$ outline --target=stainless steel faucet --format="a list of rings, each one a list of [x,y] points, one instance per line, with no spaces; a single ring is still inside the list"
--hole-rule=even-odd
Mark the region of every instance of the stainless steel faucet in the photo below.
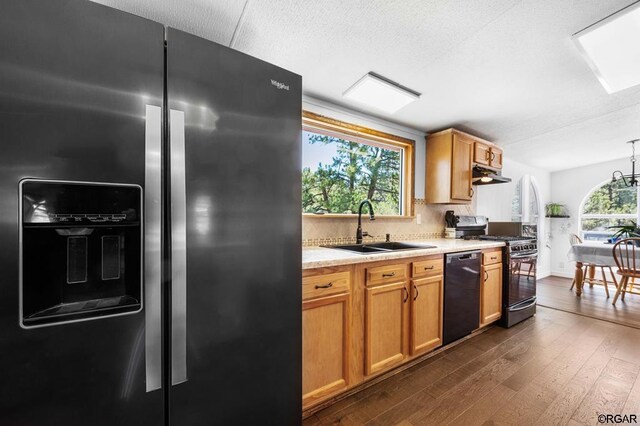
[[[360,203],[358,211],[358,224],[356,234],[356,244],[361,244],[363,240],[363,236],[368,236],[368,233],[362,231],[361,223],[362,209],[364,205],[368,205],[370,220],[375,220],[374,210],[370,201],[367,199]]]

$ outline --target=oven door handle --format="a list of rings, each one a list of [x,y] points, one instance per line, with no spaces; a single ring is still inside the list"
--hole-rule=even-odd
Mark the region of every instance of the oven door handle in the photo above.
[[[538,255],[537,253],[531,253],[529,254],[511,255],[510,258],[513,259],[537,259]]]
[[[510,308],[509,309],[510,312],[515,312],[524,310],[529,308],[532,306],[536,305],[537,298],[538,297],[534,296],[532,301],[526,305],[521,307],[513,308],[514,309]]]

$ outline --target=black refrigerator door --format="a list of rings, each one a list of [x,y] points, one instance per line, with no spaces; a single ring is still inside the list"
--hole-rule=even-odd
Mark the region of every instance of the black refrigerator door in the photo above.
[[[172,286],[170,419],[173,425],[250,424],[294,425],[300,423],[301,411],[301,84],[300,76],[215,43],[169,28],[167,32],[167,92],[170,118]]]
[[[132,216],[138,227],[137,235],[124,230],[109,232],[107,223],[59,227],[49,223],[48,197],[44,195],[38,204],[33,226],[49,227],[47,238],[31,237],[29,248],[23,252],[19,219],[20,190],[28,194],[37,193],[38,180],[73,181],[128,184],[134,195],[133,207],[140,206],[140,189],[145,189],[145,142],[160,147],[163,82],[163,27],[158,24],[87,1],[71,0],[48,1],[12,0],[0,4],[0,268],[0,425],[157,425],[163,423],[163,389],[147,392],[147,386],[156,387],[160,384],[159,334],[151,336],[145,333],[146,305],[142,308],[140,288],[141,231],[136,210]],[[133,267],[127,265],[127,277],[135,278],[137,306],[120,310],[120,314],[89,319],[92,314],[67,315],[63,321],[54,316],[70,307],[63,304],[86,299],[86,275],[101,276],[102,296],[122,290],[105,291],[109,285],[124,285],[120,267],[111,271],[84,264],[85,259],[103,259],[110,254],[96,254],[101,240],[103,250],[111,241],[112,250],[132,250],[137,244]],[[29,314],[27,298],[51,304],[52,315],[42,321]],[[23,307],[21,292],[20,252],[24,255],[25,274],[40,273],[39,280],[32,280]],[[59,219],[78,213],[71,204],[58,205]],[[113,213],[113,205],[101,199],[94,201],[106,211],[85,213]],[[155,342],[153,355],[144,348]],[[25,194],[24,208],[33,207]],[[91,221],[86,217],[78,217],[79,223]],[[82,306],[99,306],[99,300]],[[147,247],[158,246],[158,238]],[[155,374],[148,376],[149,366]],[[68,245],[57,244],[68,239]]]

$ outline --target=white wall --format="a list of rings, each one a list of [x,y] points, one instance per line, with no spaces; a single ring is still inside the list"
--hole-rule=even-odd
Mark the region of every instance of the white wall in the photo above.
[[[521,177],[529,174],[539,191],[540,214],[544,215],[544,205],[550,201],[551,190],[550,181],[550,173],[509,159],[506,152],[503,166],[502,175],[513,179],[510,183],[476,186],[476,214],[486,216],[492,221],[511,221],[511,205],[516,186]],[[541,243],[539,249],[538,274],[539,278],[551,275],[551,251],[548,239],[549,219],[543,219],[540,224],[539,234]]]
[[[414,140],[415,144],[415,198],[420,199],[424,199],[425,187],[425,154],[426,150],[425,139],[426,133],[422,131],[404,126],[384,120],[375,118],[367,115],[358,113],[327,102],[316,99],[305,95],[303,98],[303,109],[318,114],[326,116],[342,121],[351,123]]]
[[[551,266],[551,271],[553,275],[572,277],[574,272],[574,263],[567,261],[567,254],[570,247],[569,234],[574,233],[580,235],[579,217],[581,204],[589,192],[595,187],[611,179],[613,170],[620,170],[624,173],[630,173],[631,167],[629,158],[615,160],[551,173],[551,201],[566,204],[571,219],[551,219],[552,223],[551,231],[552,235],[552,250],[553,258]]]

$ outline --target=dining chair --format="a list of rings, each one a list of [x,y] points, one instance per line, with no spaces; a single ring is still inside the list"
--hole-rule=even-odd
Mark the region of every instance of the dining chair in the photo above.
[[[640,278],[640,259],[636,257],[636,251],[640,242],[640,238],[629,238],[618,241],[613,247],[613,256],[618,268],[617,273],[622,276],[618,283],[616,293],[612,303],[615,305],[620,295],[623,301],[625,298],[625,294],[627,293],[640,295],[640,291],[634,288],[633,281],[636,278]]]
[[[613,272],[610,266],[594,264],[594,263],[583,262],[584,268],[581,285],[584,285],[585,282],[589,283],[591,288],[596,284],[604,286],[605,292],[608,299],[610,296],[608,288],[609,284],[605,270],[606,267],[612,279],[612,283],[617,289],[617,281]],[[569,239],[571,246],[578,244],[582,244],[583,240],[576,234],[569,234]],[[596,268],[600,268],[602,279],[595,278]],[[576,283],[575,276],[570,289],[572,291]]]

